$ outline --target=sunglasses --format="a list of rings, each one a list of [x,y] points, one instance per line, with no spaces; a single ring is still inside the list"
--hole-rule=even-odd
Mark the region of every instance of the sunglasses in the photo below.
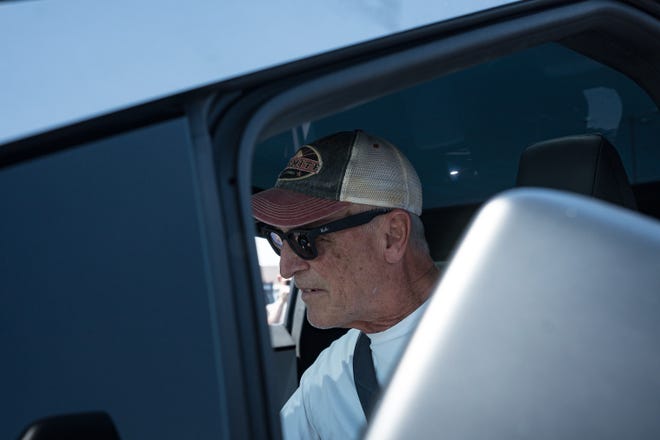
[[[356,214],[325,224],[312,228],[293,229],[285,232],[263,223],[258,223],[259,234],[267,239],[274,251],[279,255],[285,241],[289,244],[290,248],[301,258],[307,260],[312,260],[318,256],[318,252],[315,244],[315,240],[318,236],[343,230],[369,223],[377,216],[388,213],[392,209],[377,209]]]

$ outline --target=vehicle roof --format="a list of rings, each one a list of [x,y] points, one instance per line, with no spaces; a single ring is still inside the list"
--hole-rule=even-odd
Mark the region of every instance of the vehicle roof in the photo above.
[[[443,0],[411,0],[404,2],[343,1],[337,2],[303,2],[299,0],[284,0],[277,2],[214,1],[204,0],[184,4],[157,0],[102,2],[70,0],[65,8],[57,1],[32,1],[12,2],[0,4],[0,58],[4,62],[0,72],[0,144],[171,95],[234,78],[278,65],[455,17],[513,2],[518,0]]]

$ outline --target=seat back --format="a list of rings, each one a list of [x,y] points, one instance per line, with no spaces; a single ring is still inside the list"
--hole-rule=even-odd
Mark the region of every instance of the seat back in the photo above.
[[[585,134],[558,138],[533,144],[524,151],[520,160],[516,186],[527,186],[551,188],[587,195],[635,210],[636,204],[633,192],[618,152],[606,138],[598,134]]]

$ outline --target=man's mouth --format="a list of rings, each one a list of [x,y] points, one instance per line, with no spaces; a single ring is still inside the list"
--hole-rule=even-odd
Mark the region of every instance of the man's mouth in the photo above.
[[[310,288],[301,288],[302,298],[304,301],[305,297],[307,297],[325,292],[326,291],[322,289]]]

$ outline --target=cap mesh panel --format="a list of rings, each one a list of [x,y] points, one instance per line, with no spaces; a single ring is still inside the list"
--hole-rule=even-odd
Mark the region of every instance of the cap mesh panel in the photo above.
[[[388,207],[401,208],[419,215],[422,209],[422,194],[420,181],[416,173],[407,159],[389,143],[381,139],[367,135],[361,131],[356,140],[351,159],[345,173],[341,196],[341,200],[357,203]]]

